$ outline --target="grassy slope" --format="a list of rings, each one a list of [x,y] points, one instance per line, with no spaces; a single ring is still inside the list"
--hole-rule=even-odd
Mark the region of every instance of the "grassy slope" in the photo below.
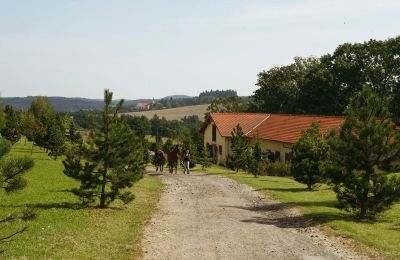
[[[78,184],[75,180],[65,176],[62,172],[63,168],[61,161],[55,161],[36,148],[33,155],[35,162],[34,168],[26,174],[28,185],[25,189],[11,195],[0,194],[0,216],[6,212],[17,211],[28,205],[36,207],[38,211],[37,219],[28,223],[28,230],[9,243],[0,245],[6,252],[2,257],[9,258],[26,256],[30,258],[110,258],[123,259],[132,258],[141,254],[140,242],[143,225],[151,217],[162,190],[162,184],[158,178],[147,176],[133,186],[133,190],[136,196],[135,201],[125,207],[119,204],[109,209],[82,209],[77,198],[67,191]],[[28,146],[18,143],[13,147],[12,154],[17,155],[27,155]],[[7,229],[10,230],[22,225],[22,223],[14,223]]]
[[[212,174],[221,174],[251,186],[284,203],[290,203],[299,206],[304,214],[334,229],[337,235],[353,238],[363,243],[376,249],[388,258],[400,259],[400,203],[398,203],[388,211],[378,217],[377,221],[373,222],[361,222],[354,219],[350,214],[335,207],[337,201],[334,193],[330,188],[325,185],[321,186],[317,191],[310,192],[306,190],[306,186],[288,178],[268,176],[264,176],[256,178],[250,175],[244,174],[235,174],[234,172],[221,167],[212,167],[207,171]]]
[[[160,118],[164,117],[168,120],[179,120],[183,118],[184,116],[188,116],[197,115],[200,119],[201,121],[204,117],[205,112],[206,113],[208,105],[196,105],[192,106],[188,106],[168,109],[156,110],[137,112],[122,113],[124,114],[140,116],[144,115],[145,116],[149,119],[151,119],[156,113]]]

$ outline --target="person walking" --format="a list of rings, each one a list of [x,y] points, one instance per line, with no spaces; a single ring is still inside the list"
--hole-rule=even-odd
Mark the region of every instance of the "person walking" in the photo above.
[[[185,173],[189,174],[190,160],[191,160],[190,151],[187,149],[185,152],[183,159],[184,163],[184,175]]]

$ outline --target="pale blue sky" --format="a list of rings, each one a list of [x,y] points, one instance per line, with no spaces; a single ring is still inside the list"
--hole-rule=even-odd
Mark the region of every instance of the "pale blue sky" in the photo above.
[[[117,98],[134,99],[148,97],[161,97],[173,94],[197,95],[201,91],[209,89],[236,89],[240,95],[250,95],[256,89],[255,84],[258,73],[275,65],[289,64],[295,56],[317,56],[333,51],[337,45],[346,42],[361,42],[371,38],[384,39],[400,35],[400,0],[314,0],[296,1],[292,0],[236,1],[184,0],[180,1],[88,0],[0,0],[0,90],[3,96],[17,96],[38,95],[101,98],[103,89],[110,88]]]

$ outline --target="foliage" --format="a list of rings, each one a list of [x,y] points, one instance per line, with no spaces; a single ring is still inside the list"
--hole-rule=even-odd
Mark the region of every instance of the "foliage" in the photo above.
[[[291,176],[291,173],[290,168],[291,168],[290,164],[279,162],[271,162],[267,160],[263,160],[259,165],[260,169],[259,171],[259,175],[277,176],[284,177]]]
[[[0,98],[0,130],[4,128],[6,123],[6,118],[5,114],[3,110],[3,104]]]
[[[399,82],[400,72],[400,36],[383,41],[371,40],[367,42],[351,44],[348,43],[338,46],[332,54],[325,55],[319,58],[296,58],[291,65],[275,67],[258,74],[257,89],[254,94],[250,109],[252,111],[274,113],[307,114],[342,115],[351,97],[361,90],[363,85],[368,85],[381,97],[387,97],[390,109],[396,122],[400,124],[400,86]]]
[[[315,184],[323,182],[324,178],[324,165],[329,153],[329,146],[324,135],[321,131],[318,123],[313,123],[310,128],[302,132],[302,135],[292,147],[291,159],[291,173],[296,181],[306,184],[310,191]]]
[[[64,173],[68,176],[81,181],[81,187],[72,191],[81,198],[83,203],[87,204],[91,204],[95,202],[96,198],[100,199],[100,208],[103,208],[116,199],[121,199],[124,203],[128,203],[134,199],[134,195],[128,191],[124,191],[125,188],[132,187],[133,183],[142,178],[144,170],[143,148],[139,139],[124,120],[118,117],[118,113],[122,106],[123,99],[113,108],[111,107],[112,97],[112,93],[105,89],[104,96],[104,101],[105,105],[102,114],[102,119],[101,124],[95,125],[91,131],[88,139],[88,143],[83,150],[81,156],[74,154],[69,154],[63,162],[65,168]]]
[[[400,157],[400,134],[392,123],[390,114],[386,106],[386,102],[377,95],[372,92],[371,88],[365,86],[361,92],[352,99],[346,111],[346,116],[345,121],[339,132],[340,133],[332,132],[329,141],[333,151],[330,159],[332,164],[329,168],[330,177],[335,185],[334,189],[341,206],[347,210],[351,210],[357,213],[361,217],[372,216],[389,208],[400,197],[400,178],[396,176],[389,176],[381,170],[386,169],[391,162]]]
[[[168,138],[170,139],[167,139],[162,148],[162,150],[168,152],[173,150],[175,146],[172,140],[173,139]]]
[[[37,119],[48,118],[54,115],[55,113],[53,107],[50,103],[48,97],[43,96],[39,96],[39,97],[34,98],[31,103],[29,110]]]
[[[79,202],[79,198],[73,194],[67,191],[77,186],[77,181],[63,174],[63,165],[60,159],[54,160],[38,147],[34,147],[32,158],[35,165],[24,177],[28,184],[24,190],[8,194],[0,191],[0,199],[1,203],[0,218],[9,216],[11,212],[16,212],[16,216],[23,217],[25,204],[37,210],[40,215],[32,224],[26,224],[24,220],[18,220],[1,225],[1,234],[10,234],[26,226],[28,227],[23,233],[16,236],[6,243],[0,243],[0,248],[5,249],[4,253],[0,255],[0,259],[41,259],[45,258],[60,259],[126,259],[140,257],[143,253],[139,242],[143,236],[143,229],[150,220],[157,207],[157,203],[163,190],[163,184],[159,178],[147,175],[133,186],[130,190],[135,193],[136,197],[132,203],[125,205],[119,201],[114,202],[111,209],[107,210],[96,208],[85,210]],[[11,152],[6,156],[13,156],[18,155],[22,156],[29,155],[30,151],[26,147],[32,144],[19,142],[12,147]]]
[[[233,97],[221,98],[217,99],[212,102],[208,108],[208,112],[215,113],[237,112],[245,112],[247,109],[247,102],[245,101],[240,97],[236,96],[231,96]]]
[[[248,156],[248,171],[256,177],[260,174],[260,166],[264,160],[263,160],[262,156],[262,152],[261,145],[259,140],[256,140],[256,141],[252,147],[251,146],[251,151]]]
[[[21,137],[19,122],[19,121],[15,112],[14,111],[13,107],[9,105],[7,105],[4,110],[5,118],[5,124],[3,128],[1,129],[1,135],[5,138],[13,143],[17,142]]]
[[[10,142],[0,138],[0,189],[5,191],[6,193],[10,193],[22,189],[26,186],[26,182],[23,176],[27,171],[33,167],[33,161],[30,159],[25,157],[19,158],[11,157],[3,158],[10,150],[11,146]],[[0,218],[0,224],[4,224],[10,222],[15,221],[19,219],[26,220],[31,220],[34,216],[33,212],[30,215],[28,211],[25,211],[21,213],[11,213],[4,217],[2,215]],[[7,241],[16,235],[21,233],[25,231],[27,227],[24,227],[5,235],[0,234],[0,242],[5,242]],[[0,254],[4,251],[0,250]]]
[[[71,121],[68,130],[68,139],[71,143],[78,144],[82,143],[83,141],[81,134],[78,132],[77,132],[74,121]]]
[[[51,118],[47,123],[47,129],[45,139],[46,144],[45,146],[49,151],[49,156],[54,156],[52,157],[56,160],[58,156],[62,155],[64,151],[65,135],[65,131],[64,127],[60,118]]]
[[[247,165],[247,152],[249,144],[248,143],[248,139],[245,137],[241,126],[238,124],[235,128],[231,133],[231,147],[232,153],[231,158],[234,169],[238,172],[240,168],[241,169],[246,169]]]
[[[204,148],[202,149],[201,149],[197,157],[197,163],[201,165],[203,171],[204,170],[207,168],[211,167],[212,163],[212,159],[209,154],[207,150]]]

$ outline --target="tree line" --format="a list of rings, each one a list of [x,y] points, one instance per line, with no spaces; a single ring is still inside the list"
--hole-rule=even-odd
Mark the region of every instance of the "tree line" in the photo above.
[[[367,84],[379,97],[387,100],[389,109],[396,123],[400,123],[400,36],[382,41],[376,40],[352,44],[348,43],[338,46],[332,54],[327,54],[320,57],[303,58],[299,57],[295,58],[293,63],[285,66],[278,66],[259,73],[257,83],[258,88],[255,92],[250,103],[250,111],[272,113],[307,114],[332,115],[343,115],[349,100]]]

